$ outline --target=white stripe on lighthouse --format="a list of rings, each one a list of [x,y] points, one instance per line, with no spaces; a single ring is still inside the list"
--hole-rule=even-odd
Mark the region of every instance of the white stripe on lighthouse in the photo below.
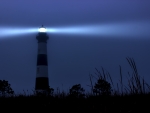
[[[47,44],[44,42],[39,42],[38,45],[38,54],[47,54]]]
[[[40,66],[37,66],[36,78],[39,77],[48,77],[48,67],[43,65],[38,65]]]

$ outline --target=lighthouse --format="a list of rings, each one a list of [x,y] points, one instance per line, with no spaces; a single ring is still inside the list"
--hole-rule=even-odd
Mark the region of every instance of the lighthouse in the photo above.
[[[38,48],[37,57],[36,72],[35,90],[37,92],[41,92],[45,91],[44,92],[48,90],[49,88],[48,70],[47,51],[47,41],[49,38],[46,32],[46,28],[43,27],[43,24],[41,28],[39,28],[39,32],[37,36],[36,37],[36,38],[38,42]]]

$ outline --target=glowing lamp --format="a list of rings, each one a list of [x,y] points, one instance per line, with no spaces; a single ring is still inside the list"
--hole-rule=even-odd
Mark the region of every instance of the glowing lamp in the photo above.
[[[38,31],[41,32],[46,32],[47,31],[45,27],[43,27],[43,24],[41,28],[40,27]]]

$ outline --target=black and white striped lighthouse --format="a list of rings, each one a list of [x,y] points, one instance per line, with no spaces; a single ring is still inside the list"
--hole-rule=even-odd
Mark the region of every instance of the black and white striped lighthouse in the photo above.
[[[37,41],[38,39],[38,49],[37,62],[37,66],[36,77],[35,88],[36,92],[46,91],[49,87],[48,71],[48,67],[47,54],[47,41],[49,38],[46,32],[46,28],[43,27],[43,24],[41,28],[39,28],[39,32],[37,36],[36,37]]]

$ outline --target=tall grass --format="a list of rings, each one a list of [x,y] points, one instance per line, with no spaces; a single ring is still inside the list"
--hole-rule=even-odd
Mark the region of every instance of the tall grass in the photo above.
[[[128,79],[128,89],[127,87],[125,88],[128,92],[130,94],[144,94],[150,92],[150,90],[145,90],[148,88],[149,89],[148,85],[149,86],[145,81],[143,77],[142,79],[137,70],[137,68],[135,62],[133,58],[126,58],[129,64],[132,69],[133,73],[132,71],[132,77],[128,72],[129,76],[131,76],[131,77],[126,79]]]

